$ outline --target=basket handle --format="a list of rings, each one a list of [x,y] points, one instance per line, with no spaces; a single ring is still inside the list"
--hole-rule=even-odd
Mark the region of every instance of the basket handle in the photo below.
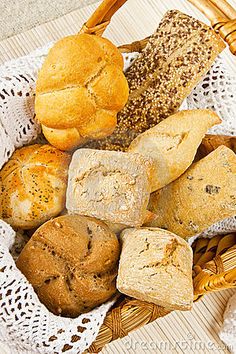
[[[236,10],[225,0],[187,0],[197,8],[209,19],[214,30],[219,33],[223,40],[227,42],[233,55],[236,55]],[[101,36],[109,24],[112,17],[115,13],[127,0],[103,0],[97,9],[83,26],[79,33],[86,33]],[[124,52],[137,51],[141,51],[146,44],[148,39],[145,40],[122,46],[120,50]]]
[[[205,294],[210,291],[216,291],[229,288],[236,288],[236,274],[235,261],[236,245],[235,245],[229,249],[222,255],[218,255],[212,260],[207,263],[202,267],[199,265],[194,266],[194,272],[196,275],[193,280],[194,290],[194,294],[197,298],[200,294],[201,295]]]
[[[83,33],[92,34],[96,35],[101,36],[109,24],[112,17],[116,12],[127,0],[104,0],[95,11],[81,29],[79,33]]]
[[[197,8],[209,19],[214,30],[219,33],[223,40],[228,44],[231,51],[233,55],[236,55],[236,10],[225,0],[187,0]]]

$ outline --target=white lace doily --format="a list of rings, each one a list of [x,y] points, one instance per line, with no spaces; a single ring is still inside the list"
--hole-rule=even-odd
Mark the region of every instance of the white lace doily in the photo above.
[[[226,218],[212,225],[207,229],[203,231],[203,232],[189,238],[188,241],[188,242],[191,246],[195,240],[200,237],[209,238],[210,238],[216,235],[224,235],[228,233],[235,232],[236,230],[236,216],[232,217]]]
[[[15,149],[31,142],[36,139],[40,131],[40,127],[34,118],[34,106],[35,84],[37,73],[42,64],[47,53],[52,44],[50,44],[24,57],[10,61],[0,67],[0,147],[0,169],[6,161],[8,161]]]
[[[16,266],[9,250],[13,244],[15,237],[15,233],[9,225],[0,220],[0,298],[1,302],[0,311],[0,339],[12,348],[12,352],[15,354],[19,352],[24,353],[28,352],[32,354],[37,353],[47,354],[68,352],[69,353],[82,353],[95,339],[107,312],[116,300],[112,300],[87,313],[80,316],[74,319],[65,318],[53,315],[39,300],[32,287]]]
[[[16,267],[9,250],[15,238],[15,233],[8,225],[0,220],[0,340],[11,346],[13,354],[22,353],[26,354],[43,353],[47,354],[67,352],[72,354],[82,352],[94,341],[107,312],[113,303],[113,300],[90,312],[75,319],[58,317],[49,312],[39,301],[32,287]],[[7,162],[15,149],[31,142],[40,134],[40,128],[34,117],[34,103],[35,83],[38,71],[52,43],[26,56],[7,63],[0,67],[0,168]],[[228,73],[227,69],[221,59],[218,59],[210,71],[203,80],[186,100],[181,108],[211,108],[217,112],[223,120],[222,124],[210,131],[219,134],[236,135],[236,123],[235,119],[236,105],[236,77]],[[236,224],[235,217],[215,225],[205,232],[207,236],[220,232],[226,233],[230,231],[236,230]],[[124,54],[126,70],[139,53]]]
[[[234,354],[236,354],[236,292],[229,300],[226,309],[224,313],[224,322],[219,334],[221,340],[227,345],[229,350]]]

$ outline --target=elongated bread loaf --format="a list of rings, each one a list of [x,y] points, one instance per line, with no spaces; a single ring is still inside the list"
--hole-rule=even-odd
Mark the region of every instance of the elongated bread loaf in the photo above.
[[[122,111],[118,114],[118,124],[113,134],[105,139],[92,142],[89,146],[95,148],[114,150],[125,150],[137,135],[152,127],[178,110],[183,101],[209,69],[217,55],[224,49],[225,45],[218,35],[206,25],[195,19],[176,10],[172,10],[167,12],[157,30],[151,37],[146,47],[141,53],[138,58],[126,73],[126,77],[129,85],[130,93],[128,102]]]
[[[209,110],[189,110],[181,111],[169,117],[152,128],[136,137],[127,151],[139,153],[147,157],[151,157],[154,161],[154,173],[152,177],[152,183],[151,190],[154,191],[160,189],[174,180],[184,173],[186,169],[190,166],[194,159],[198,147],[208,129],[214,125],[220,123],[221,121],[217,114]]]
[[[122,248],[117,281],[117,286],[119,291],[129,296],[145,301],[153,303],[171,310],[191,310],[193,299],[192,270],[192,250],[188,243],[173,233],[157,228],[140,228],[138,229],[126,229],[121,233]]]
[[[167,186],[151,195],[149,206],[150,210],[156,214],[156,219],[147,225],[164,228],[185,238],[193,236],[202,232],[212,225],[226,218],[236,216],[236,156],[234,152],[225,146],[221,146],[199,161],[195,163],[181,176],[176,180]]]

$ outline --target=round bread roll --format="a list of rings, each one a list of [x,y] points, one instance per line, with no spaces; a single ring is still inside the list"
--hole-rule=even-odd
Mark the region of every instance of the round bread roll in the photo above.
[[[123,73],[123,59],[118,49],[107,39],[92,35],[84,34],[80,34],[66,37],[56,43],[49,53],[39,73],[36,88],[36,95],[35,110],[37,118],[40,122],[46,138],[53,145],[63,150],[70,150],[86,142],[91,139],[100,139],[112,134],[116,126],[117,121],[116,117],[118,112],[123,108],[127,101],[129,91],[127,81]]]
[[[49,219],[58,215],[65,208],[65,199],[68,173],[68,169],[71,157],[70,155],[55,148],[49,145],[40,145],[36,144],[16,150],[10,159],[0,172],[0,183],[1,187],[0,200],[1,208],[0,217],[8,223],[14,228],[29,229],[37,227]]]
[[[115,234],[102,222],[92,218],[75,215],[65,215],[49,221],[40,227],[33,235],[22,251],[17,261],[17,266],[22,272],[33,286],[41,301],[54,314],[71,317],[75,317],[82,313],[86,312],[108,300],[116,291],[116,286],[115,286],[120,249],[118,240]]]

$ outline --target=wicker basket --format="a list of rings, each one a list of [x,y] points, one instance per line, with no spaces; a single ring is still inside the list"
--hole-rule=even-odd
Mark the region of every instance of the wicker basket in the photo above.
[[[194,255],[193,278],[195,301],[197,300],[204,294],[211,291],[218,291],[223,289],[236,287],[236,234],[231,234],[224,236],[216,236],[210,240],[208,239],[199,239],[193,246]],[[126,336],[129,332],[145,325],[160,317],[166,316],[169,312],[163,307],[122,296],[121,296],[113,308],[107,315],[105,320],[94,343],[93,343],[87,352],[94,353],[99,352],[104,346],[113,340]],[[218,32],[228,45],[233,55],[236,55],[236,11],[224,0],[188,0],[194,5],[209,19],[214,30]],[[98,8],[83,26],[80,33],[87,33],[101,36],[109,24],[112,17],[115,13],[127,0],[104,0]],[[236,137],[218,136],[206,136],[201,145],[198,151],[197,158],[201,158],[219,146],[223,144],[236,151]],[[121,52],[140,52],[146,45],[148,38],[121,46],[119,48]]]

